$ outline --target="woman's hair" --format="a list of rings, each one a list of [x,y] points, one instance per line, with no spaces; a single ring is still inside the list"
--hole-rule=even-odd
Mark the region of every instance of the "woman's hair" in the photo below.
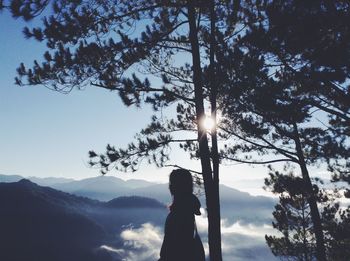
[[[180,196],[187,196],[192,195],[193,191],[193,181],[191,173],[187,170],[183,169],[175,169],[170,173],[169,180],[169,189],[171,193],[174,197]]]
[[[197,215],[200,215],[200,203],[197,197],[193,193],[193,181],[191,173],[187,170],[183,169],[175,169],[170,173],[169,180],[169,189],[172,195],[174,196],[172,204],[169,207],[171,211],[175,211],[175,209],[182,212],[190,212]]]

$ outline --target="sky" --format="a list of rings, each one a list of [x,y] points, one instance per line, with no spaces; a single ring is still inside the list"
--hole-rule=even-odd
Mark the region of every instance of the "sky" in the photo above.
[[[14,84],[16,69],[21,62],[30,67],[35,59],[40,60],[45,50],[45,45],[30,39],[25,39],[22,32],[25,23],[19,19],[15,20],[6,12],[1,12],[0,17],[0,153],[0,174],[45,177],[59,177],[79,179],[94,177],[100,175],[99,170],[88,167],[88,151],[93,149],[97,152],[104,152],[108,143],[120,147],[124,147],[133,140],[134,135],[150,121],[152,112],[150,107],[137,108],[124,106],[116,93],[94,87],[87,87],[83,90],[74,90],[68,94],[63,94],[49,90],[42,86],[31,86],[19,87]],[[220,181],[224,184],[255,195],[266,194],[262,189],[264,177],[268,174],[265,167],[254,167],[243,164],[232,164],[221,167]],[[113,175],[125,179],[144,179],[155,182],[165,183],[172,168],[158,168],[143,163],[139,171],[132,173],[125,173],[112,171],[107,175]],[[199,162],[192,161],[180,150],[175,148],[171,154],[171,164],[177,164],[187,168],[199,170]],[[29,22],[30,27],[39,21]]]

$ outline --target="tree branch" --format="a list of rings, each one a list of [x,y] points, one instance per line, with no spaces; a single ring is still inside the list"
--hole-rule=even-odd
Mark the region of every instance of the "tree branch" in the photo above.
[[[187,170],[193,173],[201,175],[203,174],[200,172],[185,168],[182,167],[176,164],[166,164],[168,165],[164,165],[164,167],[173,167],[182,169]]]
[[[233,158],[225,156],[220,158],[225,159],[242,163],[261,165],[266,164],[280,162],[293,162],[297,163],[297,161],[292,159],[280,159],[264,161],[248,161],[235,158]]]
[[[163,88],[139,88],[134,90],[137,92],[162,92],[170,94],[177,98],[178,98],[187,102],[193,103],[196,101],[193,99],[185,97],[167,89]],[[115,87],[111,88],[107,86],[105,86],[101,84],[91,82],[90,84],[94,86],[110,90],[125,91],[123,88],[119,87]]]

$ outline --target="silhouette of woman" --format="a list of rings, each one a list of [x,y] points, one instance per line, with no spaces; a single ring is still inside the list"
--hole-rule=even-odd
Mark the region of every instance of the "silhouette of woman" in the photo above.
[[[189,171],[182,169],[176,169],[171,172],[169,179],[169,189],[173,199],[171,206],[169,207],[170,211],[166,219],[164,232],[165,232],[163,243],[161,248],[159,261],[196,261],[195,246],[196,243],[194,238],[195,222],[194,214],[200,215],[200,203],[197,197],[193,193],[193,182],[191,173]]]

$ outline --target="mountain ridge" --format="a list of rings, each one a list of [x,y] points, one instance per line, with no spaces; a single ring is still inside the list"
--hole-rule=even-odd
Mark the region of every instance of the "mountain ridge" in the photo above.
[[[136,181],[139,182],[138,187],[128,186],[128,182],[116,177],[110,176],[101,176],[78,181],[50,185],[54,189],[79,196],[106,202],[122,196],[137,196],[155,199],[165,205],[169,205],[172,200],[167,184],[160,184],[139,180]],[[222,217],[230,221],[244,220],[244,222],[250,222],[258,224],[266,223],[270,223],[272,218],[272,212],[276,203],[276,199],[263,196],[253,196],[245,192],[220,184],[220,198]],[[199,196],[202,207],[205,208],[205,200],[204,195]]]
[[[107,243],[117,245],[122,243],[118,237],[125,226],[132,224],[137,227],[146,222],[153,222],[158,224],[165,219],[167,212],[165,205],[153,199],[138,197],[125,197],[117,198],[110,202],[104,202],[59,191],[50,187],[40,186],[27,179],[22,179],[16,182],[0,182],[0,242],[2,250],[0,254],[0,260],[22,261],[27,260],[74,261],[80,260],[101,261],[121,261],[115,254],[112,258],[101,246]]]
[[[23,179],[13,183],[0,183],[0,203],[1,207],[0,214],[0,239],[2,251],[0,253],[0,260],[11,260],[15,261],[30,260],[72,261],[77,260],[110,261],[109,257],[103,258],[92,251],[104,241],[105,233],[102,227],[78,210],[76,205],[78,197],[74,196],[70,196],[63,192],[56,191],[51,188],[39,186],[26,179]],[[80,207],[84,207],[80,204],[86,199],[81,199],[79,203]]]
[[[166,203],[171,200],[171,198],[168,192],[168,185],[165,183],[155,183],[140,179],[135,179],[125,180],[112,176],[99,176],[78,180],[50,177],[46,178],[30,177],[26,178],[39,185],[48,186],[65,192],[96,199],[104,201],[108,201],[120,196],[144,196],[158,199],[163,197],[162,203]],[[249,198],[251,197],[257,199],[271,199],[270,197],[264,196],[255,196],[223,184],[220,184],[221,200],[228,201],[235,199],[231,197],[235,195],[241,199],[245,197]],[[0,174],[0,182],[5,182],[6,179],[18,181],[24,177],[17,175],[8,175]],[[60,179],[62,182],[52,182],[56,179]],[[160,187],[162,191],[160,196],[158,192]],[[155,197],[146,195],[151,195],[156,193]]]

